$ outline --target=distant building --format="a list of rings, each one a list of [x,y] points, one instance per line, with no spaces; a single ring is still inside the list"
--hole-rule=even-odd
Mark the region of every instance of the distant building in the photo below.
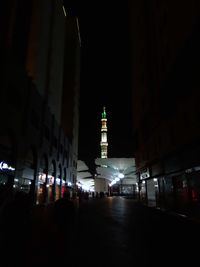
[[[200,129],[199,116],[200,82],[199,78],[200,44],[199,32],[200,28],[200,5],[199,1],[153,1],[142,1],[130,1],[129,11],[130,13],[132,64],[133,117],[136,165],[141,199],[150,205],[162,206],[186,212],[200,207]]]
[[[0,132],[0,200],[3,201],[9,194],[21,190],[30,195],[34,202],[39,204],[51,202],[60,197],[70,183],[71,190],[76,190],[76,174],[78,146],[78,124],[79,116],[78,112],[79,100],[80,37],[77,18],[73,16],[67,11],[67,17],[63,10],[62,0],[54,1],[39,0],[31,1],[24,0],[22,1],[7,1],[1,5],[1,11],[0,42],[1,64],[1,86],[0,109],[2,116]]]
[[[101,148],[101,158],[97,158],[94,163],[97,165],[96,170],[97,173],[95,177],[95,192],[99,193],[103,192],[104,194],[129,195],[135,195],[137,189],[136,185],[135,172],[135,158],[108,158],[108,149],[107,134],[108,130],[107,129],[107,116],[105,106],[103,109],[101,120],[101,140],[100,144]]]
[[[95,160],[96,168],[96,172],[98,175],[97,174],[96,178],[99,183],[99,184],[97,182],[97,190],[100,183],[101,179],[102,181],[106,180],[106,184],[108,187],[101,187],[105,190],[102,192],[106,192],[110,194],[108,195],[120,195],[136,197],[138,193],[138,189],[136,177],[135,159],[133,158],[98,158]],[[103,181],[102,185],[104,185]],[[99,192],[99,190],[95,191]]]

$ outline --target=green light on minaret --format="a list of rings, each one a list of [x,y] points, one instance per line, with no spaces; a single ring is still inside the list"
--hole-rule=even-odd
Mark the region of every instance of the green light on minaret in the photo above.
[[[103,107],[102,118],[102,119],[106,119],[106,114],[105,107]]]

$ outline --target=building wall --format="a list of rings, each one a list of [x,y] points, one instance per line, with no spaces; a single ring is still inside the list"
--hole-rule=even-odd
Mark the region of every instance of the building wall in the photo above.
[[[95,178],[95,192],[100,193],[100,192],[107,193],[108,191],[109,185],[109,181],[107,179],[103,178]]]
[[[181,1],[181,11],[179,5],[166,2],[159,3],[158,1],[153,1],[147,7],[145,1],[132,1],[132,15],[131,19],[132,33],[133,79],[133,112],[136,142],[136,151],[141,150],[137,158],[138,164],[144,165],[147,158],[152,161],[157,155],[157,149],[155,143],[152,139],[159,141],[161,133],[167,136],[162,139],[175,138],[176,133],[172,134],[170,129],[183,129],[187,130],[181,121],[181,114],[183,111],[188,114],[190,121],[194,121],[194,105],[197,105],[195,100],[199,94],[196,87],[200,86],[191,82],[194,79],[196,64],[194,60],[189,61],[189,57],[192,48],[194,46],[197,56],[199,55],[197,47],[198,38],[195,39],[195,30],[197,33],[199,27],[197,13],[198,1],[192,1],[191,5],[186,5]],[[150,148],[152,153],[148,156],[145,149],[153,143],[153,147]],[[167,134],[162,130],[160,134],[158,128],[166,128]],[[178,140],[181,144],[180,138],[176,138],[177,140],[167,142],[174,142],[174,147]],[[167,57],[166,46],[170,48],[169,56]],[[166,47],[161,47],[163,42],[165,42]],[[187,121],[195,127],[195,123]],[[178,20],[176,14],[180,14]],[[169,143],[169,150],[172,150]],[[193,130],[193,135],[197,132]],[[190,138],[185,135],[185,139]],[[164,140],[162,145],[166,145]],[[168,137],[173,134],[173,137]]]
[[[68,15],[66,22],[65,50],[65,59],[64,70],[65,74],[63,84],[63,92],[62,96],[63,102],[62,101],[61,120],[61,124],[65,133],[69,139],[72,144],[73,164],[73,176],[76,181],[77,173],[78,147],[79,123],[79,106],[80,84],[80,55],[81,43],[79,30],[79,26],[77,17],[75,17]]]
[[[199,165],[200,159],[197,151],[199,147],[200,128],[198,116],[198,100],[200,95],[198,75],[198,64],[200,57],[199,49],[198,48],[200,41],[198,33],[200,28],[199,13],[199,2],[194,0],[189,3],[186,1],[155,1],[148,2],[144,1],[130,1],[130,18],[132,46],[132,77],[133,99],[133,119],[135,134],[135,152],[136,164],[138,173],[142,176],[145,168],[149,168],[149,175],[147,179],[169,175],[180,172],[184,173],[187,168],[192,168]],[[174,191],[172,195],[177,193],[176,183],[173,182]]]
[[[53,0],[49,1],[43,0],[41,1],[32,1],[33,12],[31,18],[31,27],[29,37],[29,50],[27,62],[27,67],[29,74],[33,79],[39,91],[47,100],[48,104],[58,123],[60,123],[61,111],[61,107],[63,84],[64,58],[65,34],[66,17],[64,15],[62,7],[62,0],[57,1]]]
[[[6,10],[5,15],[1,20],[7,24],[6,32],[1,28],[0,37],[2,41],[1,48],[2,59],[1,64],[2,69],[1,76],[2,86],[1,84],[0,110],[3,116],[0,134],[0,160],[5,163],[0,171],[0,184],[3,188],[9,180],[10,191],[23,190],[30,194],[36,202],[48,202],[62,196],[61,184],[55,183],[51,185],[49,175],[65,180],[66,184],[71,181],[73,188],[76,188],[76,173],[78,122],[79,63],[78,61],[80,44],[78,39],[67,39],[66,35],[74,31],[76,36],[78,29],[69,25],[66,31],[67,18],[63,14],[62,1],[13,1],[9,0],[5,6]],[[65,75],[69,77],[64,62],[69,60],[73,66],[75,79],[65,88],[64,83]],[[70,61],[65,55],[66,42],[71,41],[71,48],[75,47],[77,52],[71,51],[74,56]],[[63,113],[68,95],[74,100],[75,105]],[[68,123],[73,125],[68,132],[65,130]],[[38,194],[43,195],[39,201],[37,197]],[[40,181],[42,179],[41,172],[45,178],[44,182]],[[13,166],[14,171],[7,168]],[[67,120],[72,117],[72,122]]]

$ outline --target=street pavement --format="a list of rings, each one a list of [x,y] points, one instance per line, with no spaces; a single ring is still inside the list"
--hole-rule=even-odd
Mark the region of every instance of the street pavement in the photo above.
[[[199,251],[200,224],[182,217],[175,214],[169,214],[154,208],[145,206],[132,199],[115,196],[116,197],[92,198],[75,203],[75,211],[74,218],[71,223],[64,226],[57,224],[54,217],[54,206],[37,206],[32,210],[28,221],[13,231],[8,230],[10,226],[4,231],[3,246],[1,249],[1,262],[0,266],[12,267],[17,266],[23,267],[52,266],[120,266],[177,266],[186,265],[191,266],[198,261]],[[14,219],[10,225],[15,226]]]
[[[178,262],[178,266],[188,263],[190,267],[193,262],[198,259],[199,249],[198,243],[199,237],[199,224],[193,221],[188,220],[175,214],[163,212],[154,208],[151,208],[138,203],[132,199],[126,199],[122,197],[109,197],[107,198],[88,202],[80,209],[80,220],[81,226],[79,227],[80,235],[80,239],[86,240],[86,245],[82,247],[79,239],[79,248],[81,251],[81,255],[85,255],[86,262],[91,263],[92,254],[98,266],[138,266],[136,265],[145,266],[171,266]]]

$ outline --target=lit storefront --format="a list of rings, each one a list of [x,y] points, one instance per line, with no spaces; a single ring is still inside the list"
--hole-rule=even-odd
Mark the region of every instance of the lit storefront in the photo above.
[[[199,213],[200,207],[200,166],[195,167],[170,174],[161,176],[153,179],[156,179],[158,184],[155,189],[157,206],[167,209],[171,209],[177,211],[181,213]],[[149,187],[148,182],[147,180],[147,196],[152,195],[153,189],[152,191],[153,185],[152,181]]]
[[[62,183],[61,194],[63,198],[63,194],[67,191],[66,182],[63,178],[62,181]]]
[[[12,141],[9,136],[5,135],[1,136],[0,137],[0,202],[7,197],[8,197],[9,192],[13,192],[13,186],[16,169],[16,163],[14,155],[14,145]]]
[[[27,166],[26,165],[23,169],[22,174],[21,172],[20,178],[15,178],[14,181],[14,186],[15,191],[22,191],[27,194],[31,193],[30,192],[32,182],[33,184],[34,182],[34,172],[35,170]]]
[[[37,196],[37,204],[44,204],[45,202],[49,203],[53,201],[54,199],[54,176],[45,174],[46,173],[39,173],[38,179]]]
[[[15,172],[15,168],[12,164],[12,166],[6,162],[5,161],[1,161],[0,164],[0,198],[2,198],[5,196],[3,195],[8,193],[7,191],[13,187],[13,184]]]
[[[66,181],[66,169],[64,169],[63,174],[64,174],[63,177],[62,182],[61,195],[63,198],[63,194],[68,191],[69,191],[68,187],[68,183]]]
[[[55,200],[58,200],[60,198],[61,190],[61,182],[60,178],[56,178],[56,184],[55,182],[56,189],[55,196]]]
[[[43,204],[45,203],[46,193],[46,180],[47,174],[46,174],[42,172],[40,172],[38,176],[38,180],[37,193],[37,197],[36,204]]]
[[[54,185],[55,177],[52,175],[48,175],[47,178],[46,191],[47,189],[47,202],[49,203],[53,201],[54,199]]]
[[[58,174],[56,175],[57,177],[56,176],[55,187],[55,200],[58,200],[61,196],[62,180],[61,167],[59,167],[58,170]]]

